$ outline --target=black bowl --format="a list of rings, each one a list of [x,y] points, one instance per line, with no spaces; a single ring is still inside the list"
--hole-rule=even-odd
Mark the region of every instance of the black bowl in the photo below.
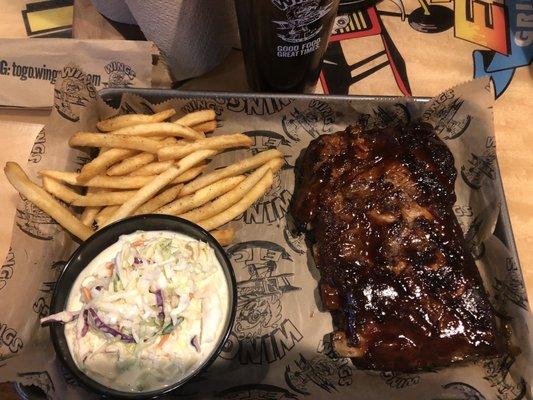
[[[156,214],[138,216],[125,219],[112,224],[95,233],[76,250],[65,266],[57,282],[51,303],[50,313],[53,314],[64,310],[73,284],[80,273],[97,255],[117,241],[121,235],[132,233],[139,230],[147,231],[162,230],[178,232],[199,240],[206,242],[212,247],[218,260],[222,266],[229,288],[228,311],[222,334],[211,355],[194,371],[189,375],[164,388],[145,392],[129,392],[119,391],[105,386],[90,378],[77,367],[70,353],[64,332],[64,326],[59,324],[51,324],[50,329],[51,338],[55,350],[60,360],[81,384],[105,396],[132,399],[154,398],[172,391],[182,386],[208,367],[217,357],[229,335],[234,321],[236,308],[236,282],[231,264],[222,247],[209,233],[200,227],[186,220],[172,216]]]

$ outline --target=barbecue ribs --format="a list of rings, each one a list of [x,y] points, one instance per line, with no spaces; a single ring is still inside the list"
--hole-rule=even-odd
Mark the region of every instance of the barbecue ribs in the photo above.
[[[355,365],[367,369],[405,371],[444,366],[457,361],[498,355],[503,345],[499,337],[494,314],[475,264],[464,242],[463,235],[452,209],[455,201],[454,186],[456,175],[453,157],[446,145],[435,135],[429,125],[421,124],[403,128],[393,128],[364,131],[357,127],[349,127],[343,132],[321,136],[311,142],[301,160],[297,186],[291,205],[291,211],[297,227],[308,232],[315,261],[321,273],[320,291],[325,308],[332,312],[334,324],[339,330],[332,334],[333,347],[340,356],[351,357]]]

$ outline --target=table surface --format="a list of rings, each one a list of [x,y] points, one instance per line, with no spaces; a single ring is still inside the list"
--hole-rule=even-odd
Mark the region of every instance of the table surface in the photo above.
[[[533,65],[516,70],[511,84],[497,100],[494,107],[494,120],[497,144],[497,154],[515,238],[528,294],[533,296],[533,238],[533,186],[530,181],[533,174],[533,157],[529,154],[533,148],[533,134],[529,120],[533,106],[532,95]],[[472,51],[477,48],[470,43],[457,39],[451,32],[447,35],[424,35],[411,29],[407,23],[400,23],[398,15],[385,1],[378,7],[382,10],[381,25],[392,39],[394,45],[407,64],[412,95],[431,96],[472,77]],[[9,159],[24,164],[36,134],[47,119],[48,110],[36,110],[0,109],[0,165]],[[137,29],[116,24],[111,24],[95,11],[89,0],[75,0],[73,33],[75,37],[87,39],[102,39],[130,37],[137,38],[140,34]],[[223,90],[246,91],[241,51],[233,50],[223,64],[204,76],[187,82],[179,87],[188,90]],[[402,94],[394,80],[389,68],[383,68],[377,59],[366,66],[377,70],[371,79],[364,79],[349,87],[349,94]],[[0,184],[3,189],[0,193],[0,221],[12,221],[0,227],[0,256],[6,253],[9,245],[17,195],[6,182],[3,173],[0,177]],[[359,59],[368,59],[369,55],[382,53],[382,43],[369,36],[358,36],[354,34],[352,39],[339,42],[347,63],[356,66]],[[157,86],[169,86],[170,82],[167,70],[159,70],[154,73]],[[0,387],[2,398],[13,399],[17,398],[9,385],[3,383]],[[28,124],[19,126],[17,130],[6,129],[6,121],[20,121]],[[415,0],[408,0],[403,2],[407,12],[419,6]],[[432,46],[440,56],[427,57],[427,46]],[[412,45],[422,40],[426,46]]]

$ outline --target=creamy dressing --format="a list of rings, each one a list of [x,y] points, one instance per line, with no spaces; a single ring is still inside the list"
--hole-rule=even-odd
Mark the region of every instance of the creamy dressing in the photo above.
[[[221,334],[228,311],[228,286],[223,270],[212,249],[208,244],[174,232],[166,231],[139,232],[122,236],[119,240],[94,258],[78,277],[69,296],[66,311],[59,318],[68,319],[77,312],[77,318],[65,324],[65,333],[69,349],[78,367],[91,378],[108,387],[121,391],[138,392],[154,390],[170,385],[192,373],[200,363],[210,357]]]

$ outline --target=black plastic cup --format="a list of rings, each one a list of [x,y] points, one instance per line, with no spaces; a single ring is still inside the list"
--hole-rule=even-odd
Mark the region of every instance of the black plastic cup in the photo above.
[[[311,91],[318,79],[322,63],[337,10],[339,0],[235,0],[241,42],[245,63],[248,83],[251,89],[258,92],[274,92],[299,93]]]
[[[81,245],[73,254],[65,266],[57,282],[51,303],[50,314],[58,313],[65,309],[72,287],[78,276],[93,259],[104,250],[118,241],[120,236],[138,231],[171,231],[184,234],[192,238],[206,242],[212,247],[219,262],[222,267],[229,289],[228,312],[221,335],[210,356],[192,372],[188,375],[179,379],[173,384],[160,389],[143,392],[128,392],[116,390],[105,386],[89,377],[78,368],[70,353],[64,332],[64,325],[55,323],[50,325],[50,333],[55,352],[62,363],[82,385],[91,390],[108,397],[128,399],[139,399],[154,398],[164,395],[181,387],[210,366],[218,356],[231,331],[235,316],[237,295],[235,278],[232,266],[225,252],[218,242],[206,231],[197,225],[181,218],[158,214],[136,216],[122,220],[108,226],[97,232]]]

